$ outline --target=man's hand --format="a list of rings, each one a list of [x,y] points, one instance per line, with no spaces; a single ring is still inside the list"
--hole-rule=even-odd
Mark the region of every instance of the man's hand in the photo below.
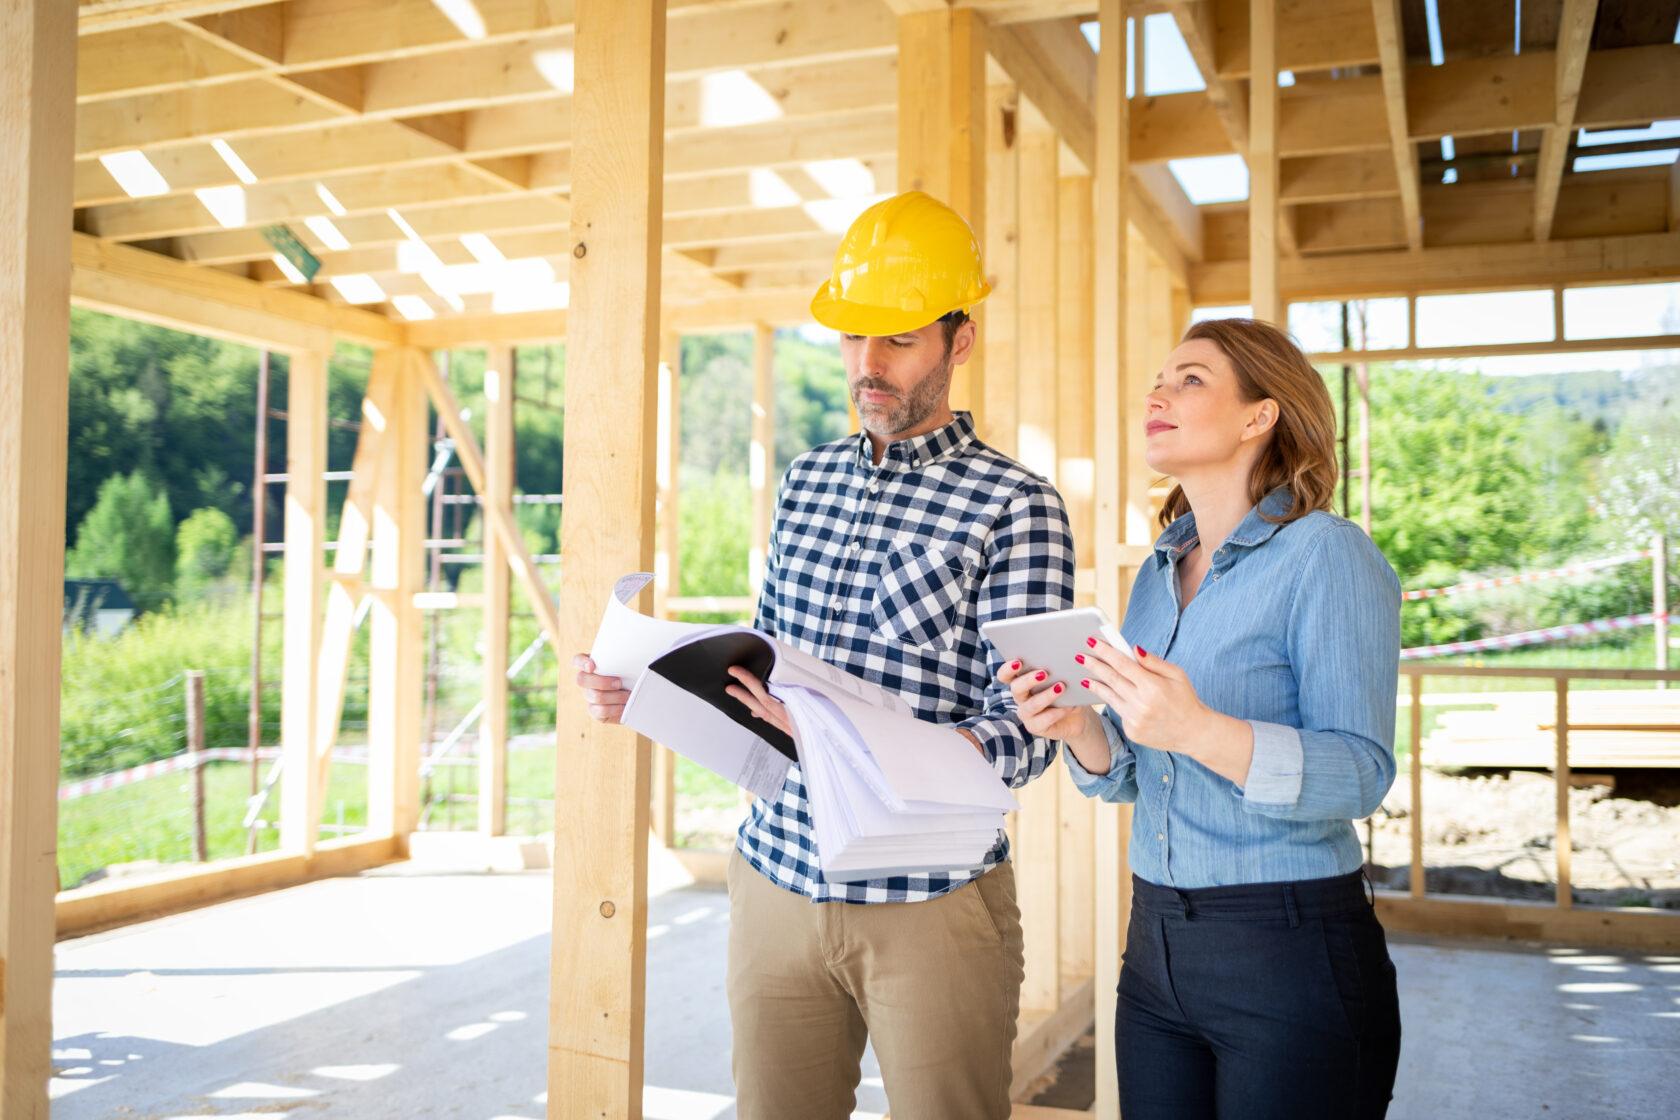
[[[619,678],[602,676],[595,673],[596,665],[587,654],[579,653],[573,657],[574,668],[578,670],[576,677],[576,685],[584,689],[589,713],[594,719],[604,723],[616,724],[621,723],[622,714],[629,697],[629,693]]]
[[[769,694],[760,680],[742,666],[730,666],[727,673],[739,683],[727,686],[727,694],[743,703],[756,718],[763,720],[791,737],[792,726],[784,705]]]

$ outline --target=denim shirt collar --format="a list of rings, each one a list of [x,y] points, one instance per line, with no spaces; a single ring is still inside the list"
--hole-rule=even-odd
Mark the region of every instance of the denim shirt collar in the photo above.
[[[1271,538],[1282,526],[1281,522],[1267,520],[1266,516],[1279,517],[1288,511],[1294,501],[1287,487],[1277,487],[1247,514],[1221,545],[1213,561],[1215,567],[1227,567],[1236,557],[1228,549],[1257,547]],[[1194,512],[1189,512],[1175,519],[1159,536],[1154,547],[1163,562],[1176,561],[1198,540]]]
[[[975,430],[972,414],[967,411],[955,411],[950,423],[918,436],[887,443],[880,465],[873,464],[873,448],[867,432],[859,431],[857,438],[857,465],[866,472],[887,470],[898,471],[916,469],[953,454],[974,440]]]

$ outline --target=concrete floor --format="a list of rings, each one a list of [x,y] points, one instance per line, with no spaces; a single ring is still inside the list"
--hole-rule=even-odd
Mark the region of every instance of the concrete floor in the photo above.
[[[61,943],[56,954],[53,1120],[183,1120],[210,1116],[243,1120],[440,1117],[505,1120],[543,1116],[550,887],[548,874],[439,874],[401,865],[359,877],[324,881]],[[1393,1116],[1410,1120],[1493,1120],[1538,1117],[1670,1120],[1680,1114],[1680,947],[1665,955],[1410,941],[1396,944],[1406,1034]],[[650,900],[645,1114],[649,1120],[734,1120],[728,1021],[723,992],[727,900],[720,890],[686,886]],[[887,1107],[871,1054],[857,1102],[859,1118],[878,1117]]]

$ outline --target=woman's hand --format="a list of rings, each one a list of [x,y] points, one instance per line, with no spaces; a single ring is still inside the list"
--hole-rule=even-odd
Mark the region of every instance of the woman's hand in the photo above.
[[[1139,646],[1136,660],[1102,640],[1093,637],[1080,661],[1092,675],[1083,683],[1104,700],[1112,712],[1119,717],[1128,740],[1165,751],[1194,755],[1198,747],[1207,740],[1211,724],[1219,717],[1200,700],[1186,673],[1180,667],[1151,656]]]
[[[1088,772],[1095,774],[1107,774],[1111,764],[1108,742],[1099,717],[1090,706],[1054,707],[1053,702],[1066,688],[1062,682],[1048,682],[1047,671],[1023,667],[1020,661],[1006,663],[998,675],[999,682],[1009,686],[1018,711],[1028,732],[1034,736],[1064,741]]]
[[[791,737],[793,729],[784,705],[769,694],[760,680],[742,666],[731,666],[728,670],[729,675],[739,683],[728,686],[726,690],[729,695],[744,704],[755,717],[765,721]]]

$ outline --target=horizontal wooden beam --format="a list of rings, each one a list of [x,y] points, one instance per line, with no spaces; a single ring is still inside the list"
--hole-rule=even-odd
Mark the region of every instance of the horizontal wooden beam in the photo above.
[[[1401,348],[1397,349],[1312,353],[1308,357],[1314,364],[1440,360],[1518,356],[1680,349],[1680,334],[1663,334],[1651,336],[1455,346]]]
[[[1280,163],[1280,201],[1286,205],[1314,202],[1331,202],[1395,196],[1401,192],[1392,155],[1381,151],[1369,151],[1330,156],[1308,156],[1283,159]]]
[[[1552,287],[1559,284],[1629,283],[1680,279],[1680,233],[1557,240],[1545,243],[1534,242],[1321,256],[1282,263],[1281,282],[1285,299],[1344,299],[1414,294]],[[1247,260],[1230,260],[1191,266],[1191,300],[1200,305],[1240,305],[1248,300]]]
[[[1298,73],[1375,64],[1378,59],[1377,41],[1369,0],[1314,0],[1278,6],[1276,59],[1279,69]],[[1216,45],[1219,78],[1244,80],[1250,76],[1249,0],[1217,0],[1215,7]]]
[[[187,331],[288,351],[331,350],[334,337],[378,347],[402,344],[403,326],[373,312],[335,304],[309,295],[268,288],[256,282],[213,269],[198,268],[156,253],[104,242],[84,234],[72,234],[72,301],[75,305]]]
[[[78,31],[83,35],[111,30],[139,27],[165,20],[187,19],[243,8],[270,4],[275,0],[78,0]]]

